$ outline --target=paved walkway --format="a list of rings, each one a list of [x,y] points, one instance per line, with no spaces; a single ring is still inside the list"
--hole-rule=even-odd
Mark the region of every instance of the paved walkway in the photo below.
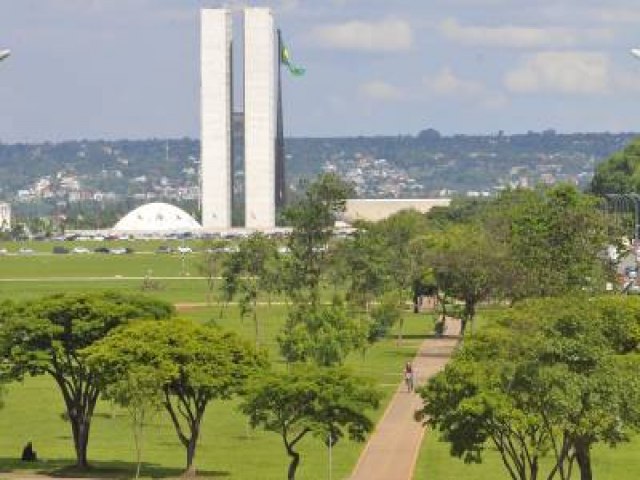
[[[421,423],[414,420],[414,412],[422,407],[422,401],[417,394],[407,392],[403,380],[399,386],[374,432],[369,439],[349,480],[411,480],[424,433],[424,428]],[[445,338],[429,338],[422,343],[413,362],[413,367],[417,377],[417,385],[420,385],[443,368],[457,344],[460,325],[458,320],[448,319]]]

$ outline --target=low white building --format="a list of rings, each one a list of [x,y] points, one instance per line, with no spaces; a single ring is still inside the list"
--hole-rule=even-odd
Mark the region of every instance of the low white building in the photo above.
[[[118,222],[111,230],[115,233],[126,233],[130,234],[145,233],[164,233],[197,232],[202,229],[201,225],[190,215],[179,208],[169,204],[157,202],[143,205],[131,211]]]
[[[356,220],[377,221],[382,220],[402,210],[415,210],[422,213],[426,213],[434,207],[448,207],[451,201],[449,198],[437,198],[435,199],[348,199],[346,202],[346,209],[343,216],[347,222],[352,222]]]

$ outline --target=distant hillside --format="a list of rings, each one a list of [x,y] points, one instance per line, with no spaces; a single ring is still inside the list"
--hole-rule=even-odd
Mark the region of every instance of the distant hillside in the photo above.
[[[301,177],[310,178],[322,171],[336,171],[355,183],[359,197],[419,197],[457,194],[470,195],[486,195],[508,185],[531,186],[539,182],[571,181],[584,186],[588,184],[598,163],[625,146],[636,135],[631,133],[557,134],[551,131],[513,135],[475,136],[459,135],[442,137],[437,131],[428,129],[415,136],[338,138],[293,138],[286,141],[287,182],[293,190]],[[155,139],[136,141],[74,141],[59,143],[24,144],[0,144],[0,198],[13,202],[51,201],[61,205],[68,202],[95,200],[104,201],[129,198],[139,202],[156,198],[194,200],[198,193],[199,140],[184,139]],[[237,165],[237,190],[242,186],[242,165]]]

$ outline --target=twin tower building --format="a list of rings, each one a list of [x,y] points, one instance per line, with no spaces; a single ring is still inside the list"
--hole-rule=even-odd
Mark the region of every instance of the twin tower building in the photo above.
[[[279,31],[275,29],[274,20],[271,10],[267,8],[247,8],[243,10],[243,41],[240,48],[235,48],[233,30],[234,16],[229,8],[201,9],[201,201],[202,225],[205,230],[218,231],[231,228],[234,173],[234,152],[244,151],[244,192],[245,228],[263,230],[275,227],[277,210],[284,203],[284,150],[282,117],[280,64],[282,48]],[[234,109],[234,65],[240,64],[233,57],[243,53],[243,113]]]

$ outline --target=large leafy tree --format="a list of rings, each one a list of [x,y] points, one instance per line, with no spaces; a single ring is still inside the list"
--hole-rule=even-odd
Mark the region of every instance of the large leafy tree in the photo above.
[[[92,415],[101,390],[100,378],[88,366],[80,351],[103,338],[115,328],[133,319],[144,318],[167,318],[173,314],[173,307],[166,303],[144,297],[107,292],[95,294],[60,294],[20,303],[4,303],[0,309],[0,352],[4,366],[11,377],[21,379],[27,374],[34,375],[48,374],[54,379],[62,394],[72,431],[78,468],[88,467],[87,452]]]
[[[284,216],[291,226],[292,231],[288,238],[289,253],[284,259],[282,289],[291,302],[285,327],[278,339],[284,357],[289,361],[313,361],[322,365],[332,365],[343,362],[348,353],[366,342],[366,330],[356,319],[349,315],[338,294],[331,305],[322,305],[320,296],[322,283],[326,278],[331,264],[329,248],[335,222],[345,208],[346,200],[353,188],[335,174],[325,174],[306,186],[305,194],[295,203],[285,210]]]
[[[252,425],[279,434],[290,459],[287,476],[288,480],[294,480],[300,461],[300,454],[297,450],[298,445],[309,433],[323,440],[331,438],[332,445],[347,433],[354,440],[362,441],[372,428],[373,424],[366,414],[366,410],[378,407],[380,396],[376,389],[368,382],[352,375],[344,369],[315,367],[307,365],[299,365],[292,368],[289,372],[275,373],[255,378],[250,384],[246,397],[240,408],[250,419]]]
[[[194,460],[203,417],[210,402],[216,399],[227,399],[243,391],[247,378],[268,366],[266,358],[249,344],[232,333],[225,332],[217,328],[196,324],[190,321],[177,319],[163,322],[136,322],[111,334],[87,350],[88,360],[101,375],[106,384],[116,382],[139,369],[140,365],[145,365],[149,375],[158,380],[157,388],[162,396],[162,403],[170,417],[180,441],[186,449],[186,467],[189,472],[195,472]]]
[[[421,213],[415,210],[406,210],[397,213],[371,226],[372,233],[382,237],[383,247],[388,279],[392,280],[395,288],[407,295],[411,295],[415,299],[420,295],[422,290],[426,285],[424,281],[428,274],[428,265],[425,264],[422,252],[419,248],[420,244],[415,240],[427,234],[427,226],[426,217]]]
[[[290,307],[284,330],[278,337],[281,353],[288,362],[312,362],[318,365],[327,366],[342,364],[350,352],[366,347],[368,335],[368,325],[358,320],[356,316],[350,315],[344,305],[337,301],[329,305],[295,304]]]
[[[464,303],[461,321],[461,334],[464,334],[467,324],[473,322],[478,303],[487,299],[491,293],[498,291],[501,283],[502,267],[506,258],[507,250],[503,245],[494,241],[489,232],[479,223],[462,223],[450,225],[442,231],[432,234],[425,242],[428,246],[425,258],[433,270],[437,286],[446,294]]]
[[[603,443],[612,446],[627,440],[640,429],[640,382],[636,379],[640,361],[636,353],[628,354],[638,348],[639,300],[632,298],[602,298],[572,297],[528,301],[509,311],[498,325],[487,329],[468,341],[452,362],[421,391],[425,402],[423,412],[451,445],[452,453],[469,461],[480,461],[486,443],[491,441],[501,455],[505,467],[513,479],[536,479],[542,472],[541,457],[551,456],[545,478],[569,479],[576,465],[582,480],[592,480],[591,453],[594,444]],[[616,321],[621,327],[612,327]]]
[[[597,199],[579,192],[573,185],[560,185],[552,188],[541,188],[534,190],[517,190],[505,192],[494,201],[487,204],[483,219],[484,227],[498,247],[508,249],[505,261],[501,263],[502,291],[506,297],[516,301],[524,298],[562,295],[572,291],[579,291],[604,285],[604,278],[608,273],[600,255],[604,250],[608,242],[606,222],[598,206]]]

